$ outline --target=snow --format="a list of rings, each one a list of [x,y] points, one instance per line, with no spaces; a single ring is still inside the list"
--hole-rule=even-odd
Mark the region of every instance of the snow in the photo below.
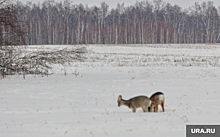
[[[136,135],[143,136],[159,137],[157,136],[169,137],[174,135],[185,136],[186,124],[220,124],[219,114],[220,115],[219,101],[220,91],[219,93],[220,69],[217,67],[184,67],[180,66],[174,67],[151,67],[127,66],[121,67],[108,65],[98,66],[89,66],[90,62],[84,62],[88,65],[82,64],[76,68],[73,66],[72,70],[77,69],[78,75],[74,75],[71,70],[65,77],[62,72],[46,77],[28,75],[24,80],[22,76],[11,76],[0,81],[1,90],[0,105],[0,136],[7,137],[58,137],[63,136],[90,137],[119,137],[123,136],[132,137]],[[151,96],[155,91],[162,91],[165,96],[165,111],[164,113],[159,105],[159,113],[145,113],[139,108],[135,114],[131,109],[124,106],[118,107],[117,102],[118,95],[122,95],[124,100],[139,95]]]
[[[103,45],[85,45],[89,51],[84,62],[76,62],[74,67],[90,66],[94,67],[101,66],[115,66],[113,67],[123,66],[130,67],[128,66],[149,67],[166,67],[187,66],[197,66],[210,67],[208,66],[219,67],[220,65],[220,60],[219,62],[220,54],[220,44],[206,45],[199,45],[195,44],[187,45],[182,44],[172,45],[154,45],[149,44],[150,45],[107,45],[109,46]]]

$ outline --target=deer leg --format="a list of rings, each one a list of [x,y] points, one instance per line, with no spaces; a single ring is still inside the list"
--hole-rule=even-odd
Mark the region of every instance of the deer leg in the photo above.
[[[156,105],[154,105],[154,112],[156,112]]]
[[[150,106],[150,112],[153,112],[154,106],[152,103]]]
[[[143,106],[142,108],[144,112],[148,112],[148,107],[147,106]]]
[[[158,112],[158,105],[159,104],[155,105],[155,112]]]
[[[162,111],[165,112],[164,106],[164,102],[161,103]]]
[[[136,112],[136,108],[132,107],[132,112],[136,113],[134,112]]]

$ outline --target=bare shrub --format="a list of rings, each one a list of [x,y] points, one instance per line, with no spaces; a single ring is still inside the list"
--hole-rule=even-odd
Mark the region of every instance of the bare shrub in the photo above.
[[[53,65],[58,64],[67,67],[74,61],[83,61],[84,57],[82,55],[87,52],[86,48],[82,47],[83,48],[71,48],[73,49],[66,48],[59,50],[52,50],[44,51],[46,50],[40,51],[42,50],[36,51],[27,51],[22,47],[18,46],[16,47],[20,47],[16,50],[14,49],[11,55],[10,55],[0,58],[3,59],[1,65],[2,69],[1,70],[2,74],[1,74],[3,78],[8,75],[21,74],[22,74],[25,79],[25,75],[29,74],[44,75],[49,75],[53,73]],[[23,48],[23,52],[19,50]]]

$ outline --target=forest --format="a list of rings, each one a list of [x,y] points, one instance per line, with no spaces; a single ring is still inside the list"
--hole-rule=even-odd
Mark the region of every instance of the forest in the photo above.
[[[19,1],[12,3],[12,10],[19,22],[22,22],[22,29],[25,33],[25,42],[27,45],[58,44],[154,44],[158,43],[162,44],[171,43],[216,43],[220,42],[220,7],[215,6],[212,1],[198,3],[198,2],[186,9],[183,8],[179,5],[172,5],[166,1],[158,0],[148,0],[137,2],[131,6],[124,6],[124,4],[119,4],[114,8],[110,8],[107,3],[103,2],[98,5],[90,7],[86,5],[78,4],[74,4],[74,2],[70,0],[65,0],[61,2],[57,2],[54,0],[46,0],[42,3],[37,3],[31,2],[23,3]]]

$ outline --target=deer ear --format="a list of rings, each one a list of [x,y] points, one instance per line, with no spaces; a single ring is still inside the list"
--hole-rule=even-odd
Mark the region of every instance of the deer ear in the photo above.
[[[118,100],[121,100],[122,99],[122,95],[119,95]]]

